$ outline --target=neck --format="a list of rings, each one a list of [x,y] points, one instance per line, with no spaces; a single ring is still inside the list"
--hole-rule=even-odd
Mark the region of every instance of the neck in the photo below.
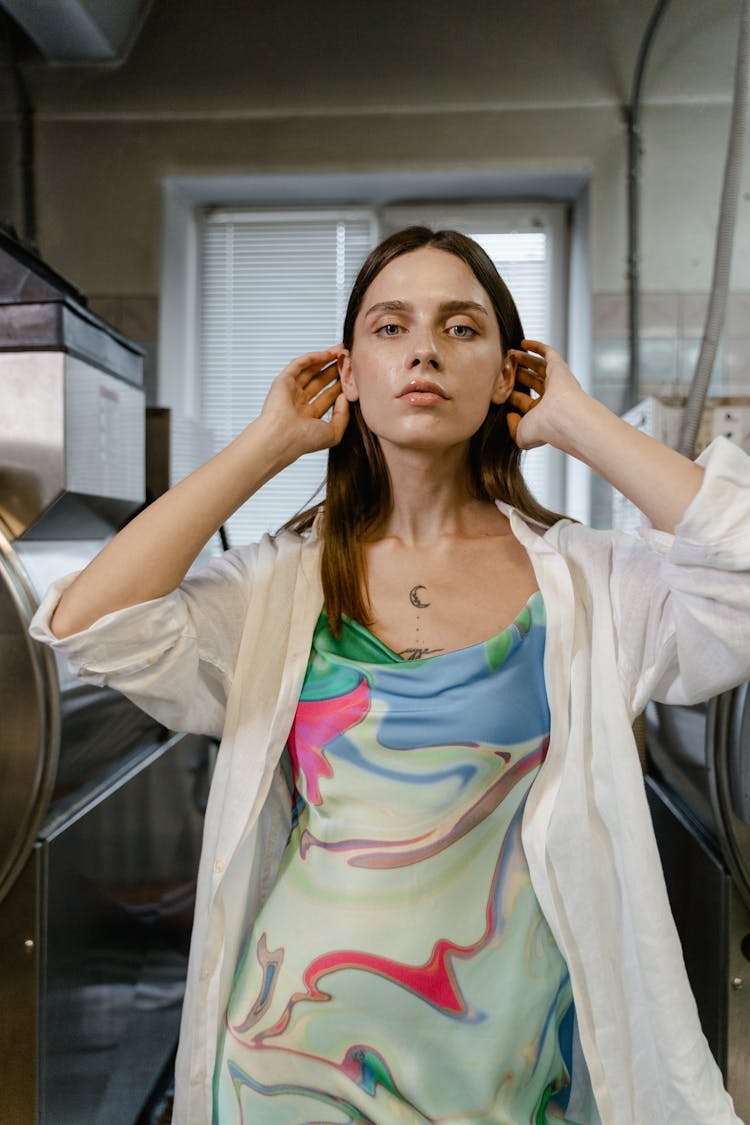
[[[380,442],[390,475],[393,503],[392,509],[377,533],[377,539],[394,538],[411,547],[428,546],[445,536],[468,536],[487,533],[488,522],[495,525],[499,514],[494,506],[471,495],[468,484],[467,448],[465,444],[446,450],[420,450],[399,448]]]

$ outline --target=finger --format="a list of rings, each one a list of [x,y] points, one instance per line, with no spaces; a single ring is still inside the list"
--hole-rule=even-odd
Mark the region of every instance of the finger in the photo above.
[[[526,413],[541,401],[539,398],[535,399],[528,395],[516,390],[514,390],[509,397],[508,402],[523,413]]]
[[[319,394],[310,405],[310,409],[313,416],[321,419],[335,403],[341,392],[340,384],[337,382]]]
[[[336,356],[323,364],[316,364],[302,371],[296,378],[297,386],[306,391],[314,380],[321,379],[321,385],[325,385],[338,375],[338,356]]]
[[[323,367],[336,361],[343,350],[343,345],[339,344],[323,350],[306,353],[294,359],[284,368],[284,372],[302,385],[305,386],[305,376],[314,377]]]
[[[510,413],[507,416],[508,429],[511,437],[520,450],[527,450],[541,447],[548,443],[542,440],[521,442],[518,438],[518,431],[522,417],[516,414]]]
[[[547,361],[541,357],[519,349],[512,349],[508,354],[516,357],[517,367],[527,367],[541,374],[546,373]]]
[[[557,351],[549,345],[541,341],[527,339],[522,340],[522,347],[530,352],[535,352],[545,358],[558,355]]]
[[[329,432],[328,436],[330,437],[329,446],[337,445],[341,441],[349,421],[349,404],[343,393],[340,393],[335,402],[332,415],[330,420],[327,424]]]
[[[303,354],[291,360],[287,365],[285,370],[294,372],[298,372],[313,367],[319,368],[323,365],[334,361],[343,349],[343,345],[339,344],[328,348]]]
[[[525,387],[529,390],[535,390],[537,395],[543,395],[546,384],[544,376],[528,368],[518,368],[518,372],[516,376],[516,387]]]
[[[312,376],[306,383],[304,387],[298,388],[304,391],[304,398],[308,403],[313,401],[320,392],[331,385],[338,384],[339,380],[337,369],[335,365],[327,366],[320,372]]]

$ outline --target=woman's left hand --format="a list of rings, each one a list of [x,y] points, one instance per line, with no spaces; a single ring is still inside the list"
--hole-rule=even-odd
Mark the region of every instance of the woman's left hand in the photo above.
[[[523,350],[508,350],[507,357],[515,366],[515,388],[509,397],[508,428],[513,439],[521,449],[532,448],[546,443],[586,464],[626,497],[644,514],[653,528],[672,534],[700,489],[704,476],[703,468],[620,418],[582,388],[558,353],[540,341],[522,340]]]
[[[515,363],[516,384],[509,398],[508,426],[512,439],[522,450],[549,444],[555,445],[567,411],[576,397],[585,396],[585,392],[560,355],[553,348],[539,341],[522,340],[524,350],[510,349],[507,356]],[[532,397],[531,390],[539,396]]]

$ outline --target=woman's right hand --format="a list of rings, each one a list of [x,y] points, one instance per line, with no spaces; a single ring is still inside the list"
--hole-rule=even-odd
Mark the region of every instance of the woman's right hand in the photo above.
[[[324,350],[307,353],[291,361],[273,381],[258,420],[284,441],[292,460],[304,454],[328,448],[340,443],[349,420],[349,405],[342,392],[338,375],[337,360],[347,352],[342,344]],[[324,420],[324,416],[333,407],[330,420]]]

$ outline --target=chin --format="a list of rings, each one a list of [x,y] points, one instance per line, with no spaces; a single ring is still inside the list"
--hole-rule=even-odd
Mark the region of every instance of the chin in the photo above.
[[[373,431],[378,438],[382,448],[387,449],[388,447],[405,452],[421,452],[439,454],[444,454],[463,446],[468,451],[469,444],[472,434],[464,435],[453,434],[419,433],[397,434]]]

